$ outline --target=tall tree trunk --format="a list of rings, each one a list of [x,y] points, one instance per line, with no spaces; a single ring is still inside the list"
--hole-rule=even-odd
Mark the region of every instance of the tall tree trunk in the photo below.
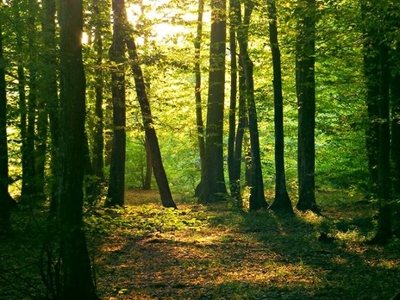
[[[391,207],[391,182],[390,177],[391,173],[390,158],[390,118],[389,114],[390,110],[389,105],[389,92],[390,74],[388,62],[388,47],[382,42],[379,48],[380,60],[379,85],[380,85],[380,96],[378,100],[379,112],[379,141],[378,164],[378,180],[377,195],[379,207],[378,227],[377,232],[372,242],[380,244],[385,244],[392,238]]]
[[[273,67],[274,108],[275,147],[275,198],[270,208],[273,210],[293,214],[293,208],[287,191],[286,184],[284,158],[284,142],[283,119],[283,104],[282,85],[281,62],[281,58],[278,40],[277,16],[275,0],[268,0],[269,18],[269,32],[272,55]]]
[[[319,212],[315,198],[315,96],[315,33],[316,13],[315,0],[302,0],[298,2],[299,11],[301,15],[297,25],[296,54],[296,86],[298,105],[298,170],[299,198],[296,208],[303,211],[308,210]]]
[[[210,61],[209,82],[208,97],[207,114],[205,160],[204,170],[202,170],[202,189],[198,201],[201,203],[209,203],[221,201],[226,199],[227,192],[225,182],[223,166],[223,127],[224,105],[225,65],[226,23],[226,0],[211,0],[211,21],[210,54]]]
[[[38,60],[42,60],[35,52],[31,53],[29,70],[30,74],[29,81],[30,88],[29,97],[29,111],[28,118],[29,122],[28,127],[28,137],[31,145],[33,156],[33,166],[32,168],[34,172],[33,185],[33,193],[34,201],[44,201],[45,175],[45,165],[47,145],[47,137],[48,117],[45,108],[45,102],[46,100],[39,91],[43,91],[46,87],[47,82],[46,78],[47,74],[44,76],[40,76],[41,71],[36,65]],[[29,48],[34,49],[42,46],[37,41],[40,36],[37,33],[38,24],[37,19],[39,15],[39,5],[37,1],[33,0],[29,0],[29,9],[30,15],[28,19]]]
[[[366,130],[366,144],[368,160],[369,180],[369,188],[368,193],[373,197],[377,195],[378,179],[378,163],[379,141],[379,122],[377,122],[379,112],[378,99],[380,94],[379,79],[380,66],[379,59],[379,43],[377,39],[377,34],[376,29],[366,25],[370,20],[368,9],[365,2],[363,1],[361,6],[363,17],[365,23],[364,36],[364,45],[363,49],[364,53],[363,57],[364,63],[364,73],[366,84],[367,93],[366,97],[366,101],[368,117],[368,122]]]
[[[162,158],[151,112],[150,103],[148,99],[142,70],[140,66],[136,46],[133,38],[126,35],[125,40],[128,50],[131,68],[134,76],[136,91],[138,99],[141,109],[146,138],[150,150],[153,163],[153,168],[156,181],[159,189],[162,205],[165,207],[169,207],[178,208],[173,200],[165,170],[163,165]],[[126,20],[126,16],[124,11],[124,20]]]
[[[396,55],[396,62],[395,67],[392,71],[391,86],[391,110],[392,108],[391,117],[391,155],[393,168],[392,179],[393,192],[394,198],[400,198],[400,42],[398,42],[397,51],[392,55]]]
[[[97,176],[99,182],[104,181],[104,170],[103,172],[104,164],[104,131],[103,108],[103,95],[104,85],[103,58],[104,54],[103,45],[103,37],[104,31],[102,19],[102,15],[100,9],[102,7],[100,0],[96,0],[93,4],[96,21],[95,26],[94,47],[97,55],[96,59],[95,78],[95,120],[93,136],[93,167],[95,176]]]
[[[60,32],[60,52],[61,86],[60,92],[61,104],[60,158],[61,165],[60,174],[58,222],[60,241],[60,253],[62,264],[63,286],[61,299],[98,299],[91,275],[91,268],[82,221],[83,190],[84,164],[85,157],[84,152],[84,129],[86,109],[85,104],[85,91],[86,87],[82,56],[82,29],[83,23],[82,0],[60,0],[59,16]]]
[[[195,81],[195,92],[196,114],[196,121],[198,141],[200,161],[201,165],[201,170],[205,169],[205,149],[204,128],[202,108],[201,85],[201,70],[200,66],[201,58],[201,49],[203,21],[204,0],[198,0],[198,10],[197,25],[196,36],[194,44],[195,52],[195,61],[194,65]],[[195,196],[199,198],[201,191],[201,181],[195,191]]]
[[[58,156],[59,150],[59,109],[60,105],[58,95],[57,70],[57,66],[56,25],[55,17],[56,11],[56,3],[52,0],[42,0],[42,9],[43,13],[42,18],[42,32],[45,49],[45,57],[43,71],[46,74],[45,79],[46,88],[42,90],[43,99],[46,99],[46,111],[49,117],[51,144],[51,155],[50,162],[51,178],[50,185],[51,189],[50,210],[54,216],[55,215],[58,207],[58,182],[59,176],[58,172],[59,162]]]
[[[235,139],[234,159],[234,163],[232,181],[237,183],[234,190],[231,195],[235,199],[237,199],[239,209],[243,208],[241,188],[241,172],[243,156],[243,147],[246,130],[248,131],[248,112],[246,100],[246,85],[243,66],[239,59],[239,66],[240,64],[239,73],[239,93],[238,116],[238,124]],[[244,182],[247,183],[247,176],[246,174]],[[247,162],[245,166],[247,173]],[[246,161],[248,159],[243,159]]]
[[[125,67],[124,63],[125,59],[124,26],[124,0],[112,0],[113,18],[113,41],[110,52],[110,58],[115,64],[112,71],[112,90],[113,112],[113,141],[111,157],[109,185],[106,206],[124,206],[125,175],[126,138],[126,122],[125,89]]]
[[[6,91],[5,68],[5,59],[3,55],[3,41],[2,22],[2,18],[0,18],[0,234],[6,234],[10,233],[11,229],[10,216],[10,208],[11,198],[8,191],[8,157],[7,134],[7,102]]]
[[[237,105],[238,83],[238,69],[237,54],[236,31],[239,23],[237,19],[237,12],[240,8],[240,3],[236,0],[230,0],[229,5],[229,16],[230,24],[229,28],[230,64],[230,79],[231,83],[230,94],[229,123],[228,148],[228,169],[230,190],[232,198],[239,202],[241,197],[240,192],[240,181],[235,173],[235,150],[236,128],[236,115]]]
[[[253,68],[253,63],[248,53],[248,29],[254,5],[252,2],[248,1],[245,4],[245,10],[242,22],[238,31],[238,40],[240,51],[240,57],[243,65],[246,88],[246,98],[247,102],[251,149],[251,181],[250,210],[254,211],[259,209],[266,208],[268,205],[265,199],[260,152],[258,126],[257,113],[254,95]]]

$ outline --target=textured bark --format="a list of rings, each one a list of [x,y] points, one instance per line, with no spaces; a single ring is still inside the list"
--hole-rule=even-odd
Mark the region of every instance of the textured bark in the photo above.
[[[273,210],[293,214],[293,208],[287,191],[286,184],[284,157],[284,142],[283,119],[283,104],[282,85],[281,62],[281,58],[278,40],[277,17],[275,0],[268,0],[269,18],[269,32],[272,55],[273,67],[273,77],[274,99],[274,118],[275,140],[275,196],[274,201],[270,207]]]
[[[124,41],[124,0],[113,0],[112,4],[113,14],[113,42],[110,51],[110,58],[115,64],[111,72],[112,82],[113,123],[113,140],[111,156],[110,171],[110,175],[106,206],[124,206],[125,176],[126,139],[126,127],[125,70],[125,51],[126,49]]]
[[[85,159],[84,146],[84,127],[86,110],[85,105],[85,91],[86,87],[82,56],[82,47],[81,43],[83,19],[82,14],[82,0],[60,0],[59,20],[60,28],[60,57],[61,79],[60,100],[61,98],[60,157],[59,204],[58,217],[60,244],[60,255],[62,263],[62,276],[63,280],[62,299],[98,299],[91,275],[91,267],[84,234],[82,218],[84,163]]]
[[[201,203],[211,203],[225,200],[227,193],[225,182],[223,166],[223,130],[224,102],[225,90],[224,92],[225,78],[226,24],[226,0],[211,0],[211,26],[210,49],[210,63],[207,114],[205,160],[204,168],[202,171],[202,189],[198,201]]]
[[[315,23],[316,15],[315,0],[302,0],[297,2],[301,15],[297,27],[296,52],[296,88],[298,104],[298,170],[299,192],[299,199],[296,207],[300,210],[311,210],[317,212],[319,211],[315,198],[315,69]]]

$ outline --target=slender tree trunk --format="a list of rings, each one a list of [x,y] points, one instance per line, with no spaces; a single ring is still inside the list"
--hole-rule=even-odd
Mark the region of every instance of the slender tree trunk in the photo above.
[[[44,82],[46,86],[42,91],[43,99],[46,99],[46,111],[49,117],[51,144],[50,159],[51,179],[49,183],[51,188],[50,210],[55,216],[58,205],[58,180],[59,176],[58,172],[59,162],[58,156],[59,150],[59,107],[60,107],[58,95],[57,70],[58,62],[57,64],[56,28],[55,16],[56,12],[56,3],[52,0],[42,0],[42,9],[43,13],[42,18],[42,33],[43,37],[45,54],[43,55],[47,58],[43,61],[43,72],[46,74]]]
[[[115,64],[112,71],[112,88],[113,110],[113,141],[111,157],[109,185],[106,206],[124,206],[125,175],[126,138],[126,122],[125,89],[125,67],[124,63],[125,59],[124,26],[124,0],[113,0],[112,4],[113,14],[113,41],[110,52],[110,58]]]
[[[258,126],[257,113],[254,95],[253,68],[253,63],[248,53],[248,29],[254,4],[250,2],[245,2],[245,11],[242,23],[238,31],[238,39],[240,51],[240,56],[244,70],[244,74],[246,87],[246,98],[247,102],[250,137],[251,151],[251,181],[250,210],[254,211],[259,209],[266,208],[268,205],[265,199],[260,152]]]
[[[391,87],[391,106],[392,110],[391,115],[391,155],[393,168],[392,181],[393,192],[394,198],[400,198],[400,68],[400,43],[399,41],[396,55],[396,67],[392,70]]]
[[[293,214],[293,208],[287,191],[286,184],[284,158],[284,142],[283,119],[283,104],[282,85],[281,62],[281,58],[278,40],[277,16],[275,0],[268,0],[269,18],[269,31],[273,65],[274,110],[275,146],[275,198],[270,208],[273,210]]]
[[[379,208],[378,228],[375,236],[372,241],[372,242],[380,244],[385,244],[392,238],[391,207],[391,182],[390,177],[391,173],[390,158],[390,118],[389,114],[390,110],[389,105],[389,90],[390,76],[388,56],[388,47],[383,43],[379,46],[380,62],[380,70],[379,74],[380,92],[380,96],[378,100],[379,110],[379,141],[378,164],[378,182],[377,193]]]
[[[98,178],[98,183],[104,181],[104,160],[103,156],[104,148],[104,127],[103,104],[104,77],[105,75],[103,71],[103,34],[104,34],[102,18],[100,9],[101,5],[100,0],[97,0],[93,3],[96,21],[95,28],[94,47],[97,55],[96,59],[95,78],[95,121],[93,137],[93,167],[95,176]]]
[[[235,139],[234,160],[234,165],[233,170],[232,181],[237,183],[234,190],[231,195],[235,199],[237,199],[239,209],[243,208],[241,188],[241,175],[242,161],[247,161],[247,159],[243,159],[243,147],[246,130],[248,131],[248,111],[246,101],[246,85],[243,67],[241,62],[239,61],[240,66],[239,71],[239,92],[238,123],[236,135]],[[247,174],[244,181],[247,183]],[[245,166],[247,173],[247,162]],[[251,161],[250,164],[251,167]]]
[[[173,200],[168,181],[163,164],[158,140],[154,126],[153,119],[151,112],[150,104],[147,96],[143,73],[140,66],[136,46],[134,40],[132,37],[125,36],[125,40],[128,50],[131,68],[134,76],[136,91],[138,99],[141,109],[146,138],[150,150],[153,163],[153,168],[156,181],[159,189],[162,205],[165,207],[169,207],[178,208]]]
[[[238,69],[237,54],[236,31],[239,23],[237,19],[237,13],[236,11],[240,9],[240,2],[234,0],[230,0],[229,5],[229,14],[230,24],[229,28],[230,64],[230,78],[231,82],[230,95],[229,122],[228,149],[228,169],[230,190],[232,198],[238,202],[240,199],[240,181],[235,173],[235,150],[236,128],[236,116],[238,87]]]
[[[380,66],[379,59],[379,43],[377,40],[377,33],[375,28],[364,28],[364,72],[367,92],[366,101],[368,116],[368,122],[366,130],[366,144],[368,160],[369,178],[369,189],[368,193],[373,197],[377,195],[378,179],[378,163],[379,141],[379,122],[377,122],[379,113],[378,99],[380,94],[379,79]],[[370,22],[370,18],[366,16],[369,12],[364,2],[362,2],[362,10],[363,18],[365,23]]]
[[[299,198],[296,208],[303,211],[308,210],[319,212],[315,198],[315,100],[315,27],[316,13],[315,0],[300,0],[298,5],[302,14],[299,19],[297,28],[298,32],[296,43],[296,86],[298,105],[298,170],[299,192]]]
[[[10,214],[10,210],[11,198],[8,191],[8,158],[7,135],[7,100],[6,91],[5,68],[5,59],[3,55],[3,42],[2,21],[0,17],[0,235],[10,233],[11,229]]]
[[[198,201],[201,203],[211,203],[225,200],[227,193],[225,182],[223,164],[223,128],[224,106],[225,90],[224,92],[225,78],[226,24],[226,0],[211,0],[211,21],[210,54],[210,63],[209,80],[208,99],[207,114],[205,158],[206,162],[202,171],[202,189]]]
[[[198,140],[199,152],[201,167],[202,171],[205,167],[205,151],[204,128],[202,108],[201,85],[201,70],[200,66],[201,58],[201,49],[203,21],[204,0],[199,0],[198,5],[198,10],[197,25],[196,36],[194,44],[195,52],[195,61],[194,65],[195,81],[195,92],[196,114],[196,121]],[[195,191],[195,196],[199,198],[201,191],[201,181]]]
[[[84,128],[86,111],[85,104],[85,91],[86,87],[82,56],[82,46],[81,42],[83,21],[82,0],[60,0],[59,18],[60,30],[60,51],[61,85],[60,93],[61,103],[61,122],[60,153],[61,159],[59,195],[59,205],[58,216],[60,240],[60,253],[62,264],[63,286],[61,299],[98,299],[92,279],[90,262],[83,227],[82,216],[84,164],[85,157],[84,152]]]

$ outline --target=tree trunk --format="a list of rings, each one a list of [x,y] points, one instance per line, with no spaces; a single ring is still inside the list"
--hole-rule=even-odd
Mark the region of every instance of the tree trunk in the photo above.
[[[205,143],[205,164],[202,173],[202,189],[198,201],[201,203],[211,203],[226,200],[227,192],[225,182],[223,164],[223,128],[225,89],[225,67],[226,35],[226,0],[211,0],[211,21],[210,54],[210,63],[207,114],[206,136]]]
[[[110,172],[109,185],[106,203],[106,206],[124,206],[125,175],[126,140],[126,128],[125,83],[125,67],[124,63],[125,59],[124,26],[124,0],[112,0],[113,16],[113,41],[110,52],[110,58],[115,64],[112,71],[112,91],[113,113],[113,140],[111,156]]]
[[[391,110],[392,108],[391,117],[391,154],[393,170],[392,181],[393,191],[393,195],[395,199],[400,197],[400,68],[400,41],[398,44],[397,52],[393,54],[396,55],[396,62],[395,69],[392,70],[391,87]]]
[[[268,205],[265,199],[260,152],[257,113],[254,95],[253,68],[253,64],[248,53],[248,29],[253,8],[253,4],[248,1],[245,5],[245,12],[242,24],[238,30],[238,39],[240,51],[240,57],[243,65],[246,88],[246,98],[247,102],[250,137],[251,151],[251,181],[250,210],[253,211],[268,207]]]
[[[316,14],[315,0],[302,0],[298,2],[301,14],[297,27],[298,32],[296,42],[296,86],[298,105],[298,170],[299,198],[296,208],[303,211],[308,210],[319,212],[315,198],[315,70],[315,24]]]
[[[274,108],[275,144],[275,177],[276,175],[275,184],[275,198],[270,208],[275,211],[293,214],[293,208],[287,191],[286,184],[284,158],[284,143],[283,120],[283,103],[282,86],[281,63],[281,58],[278,40],[277,16],[275,0],[268,0],[269,18],[269,28],[270,42],[272,54],[273,68]]]
[[[85,157],[84,152],[84,129],[86,109],[85,104],[85,76],[82,58],[82,47],[81,42],[83,21],[81,0],[70,1],[66,0],[61,0],[59,12],[60,36],[60,52],[61,86],[60,92],[61,104],[60,158],[61,165],[60,174],[58,222],[60,239],[60,253],[62,264],[62,276],[63,280],[62,299],[98,299],[92,279],[90,262],[83,227],[82,216],[84,164]]]
[[[379,121],[377,123],[379,111],[378,100],[380,92],[379,82],[379,43],[377,40],[377,33],[375,28],[364,28],[364,57],[364,77],[365,75],[367,93],[366,97],[366,101],[368,116],[368,122],[366,130],[366,144],[368,160],[369,180],[369,188],[368,193],[373,197],[377,195],[378,177],[378,163],[379,141]],[[362,2],[362,10],[363,18],[365,23],[370,22],[370,18],[365,15],[369,14],[366,4]]]
[[[56,28],[55,16],[56,14],[56,5],[55,1],[49,0],[42,0],[42,9],[43,13],[42,18],[42,32],[45,49],[44,57],[46,58],[43,62],[43,71],[46,75],[44,81],[46,88],[42,90],[43,99],[46,99],[46,111],[49,117],[50,128],[51,146],[50,163],[51,175],[50,187],[51,187],[50,210],[53,214],[56,214],[58,203],[58,185],[57,181],[59,178],[58,170],[59,164],[58,154],[59,150],[59,108],[60,106],[58,97],[57,74],[57,63]]]
[[[168,181],[163,164],[159,145],[154,125],[149,102],[147,96],[143,73],[140,67],[135,43],[132,37],[125,36],[125,41],[129,51],[130,63],[134,76],[136,91],[138,99],[141,109],[146,138],[151,154],[155,178],[159,189],[162,205],[165,207],[169,207],[178,208],[173,200]]]
[[[3,42],[2,23],[2,18],[0,18],[0,235],[10,233],[11,229],[10,218],[10,208],[11,198],[8,191],[8,158],[7,135],[7,106],[5,72],[5,59],[3,55]]]
[[[230,94],[229,123],[228,148],[228,169],[230,190],[232,198],[239,202],[241,197],[240,192],[240,176],[239,181],[235,172],[235,151],[236,129],[236,116],[238,87],[238,69],[237,54],[236,31],[239,23],[237,19],[237,12],[240,8],[240,2],[234,0],[230,0],[229,9],[229,16],[230,24],[229,28],[230,64],[230,79],[231,83]]]
[[[104,135],[103,100],[104,81],[103,79],[105,75],[103,71],[103,58],[104,54],[103,47],[103,23],[101,19],[102,17],[100,9],[101,5],[100,0],[96,0],[93,4],[96,21],[95,28],[94,47],[97,55],[96,60],[97,67],[95,69],[95,120],[93,136],[93,167],[95,176],[98,178],[98,184],[104,180],[104,160],[103,156],[104,148]]]
[[[201,60],[200,56],[201,48],[202,36],[203,18],[204,4],[204,0],[199,0],[198,5],[198,10],[197,27],[196,36],[194,44],[195,52],[195,61],[194,65],[195,81],[195,92],[196,114],[196,121],[198,141],[200,161],[201,165],[201,173],[205,166],[205,149],[204,128],[202,108],[201,87],[201,71],[200,64]],[[201,181],[195,191],[195,196],[199,198],[201,191]]]
[[[380,60],[379,82],[380,86],[380,96],[378,100],[379,112],[379,142],[378,165],[378,180],[377,195],[379,207],[378,229],[376,234],[372,241],[372,242],[380,244],[386,244],[392,237],[392,226],[391,219],[392,215],[391,210],[391,182],[390,177],[391,173],[390,158],[390,118],[389,114],[390,110],[389,105],[389,90],[390,76],[388,54],[388,47],[382,42],[379,48]]]

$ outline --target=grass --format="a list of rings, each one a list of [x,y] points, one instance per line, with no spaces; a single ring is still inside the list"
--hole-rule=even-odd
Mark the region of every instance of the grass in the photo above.
[[[240,211],[231,203],[222,203],[205,206],[199,205],[187,196],[176,195],[175,199],[179,207],[179,211],[161,208],[157,192],[128,190],[126,194],[126,208],[107,210],[99,209],[85,217],[90,251],[94,263],[98,293],[102,299],[391,299],[400,289],[400,242],[396,239],[384,248],[364,244],[374,233],[376,208],[373,203],[362,202],[356,194],[338,190],[318,191],[317,198],[322,210],[322,216],[297,212],[295,217],[283,217],[268,211],[249,213]],[[1,241],[0,258],[0,299],[32,299],[36,296],[45,296],[45,290],[41,282],[38,265],[43,235],[42,221],[46,211],[28,211],[21,209],[14,213],[15,235]],[[332,240],[325,241],[319,239],[321,232],[326,233]]]

